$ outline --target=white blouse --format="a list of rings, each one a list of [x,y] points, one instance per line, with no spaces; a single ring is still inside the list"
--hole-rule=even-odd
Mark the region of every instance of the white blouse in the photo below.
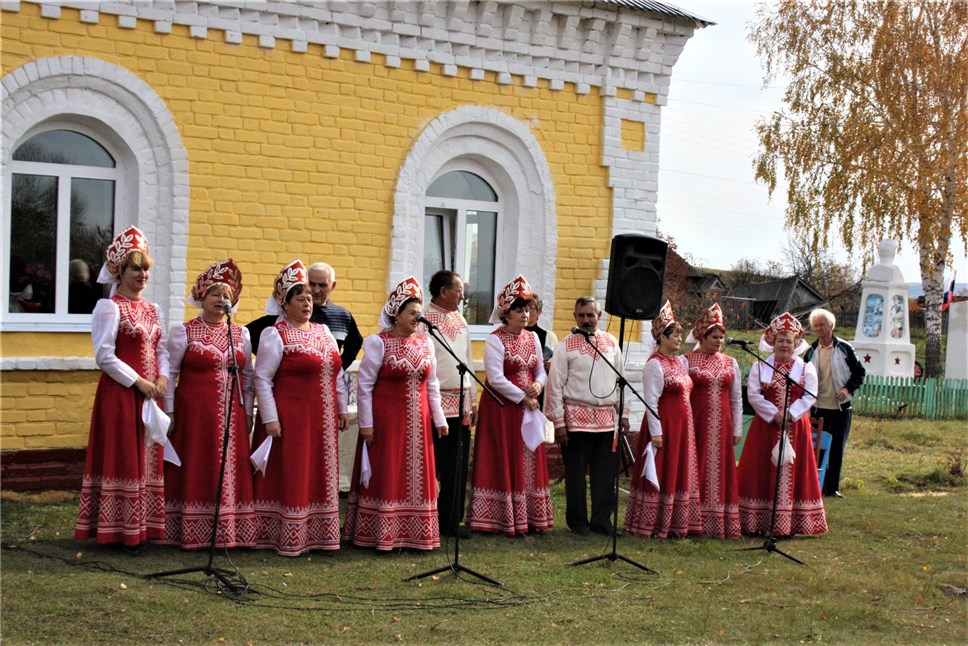
[[[140,375],[135,369],[116,356],[116,341],[120,323],[120,309],[112,299],[99,299],[92,313],[91,332],[96,364],[107,375],[125,387],[131,387]],[[169,356],[164,332],[165,326],[162,311],[159,305],[149,302],[155,309],[162,333],[155,352],[158,376],[169,376]]]
[[[794,421],[798,420],[811,409],[815,402],[815,396],[818,386],[818,379],[815,366],[811,363],[806,363],[797,356],[791,368],[791,377],[799,383],[799,376],[803,375],[803,388],[811,394],[805,393],[797,400],[790,405],[789,412]],[[747,397],[758,416],[770,423],[779,409],[762,392],[763,385],[760,380],[761,371],[772,378],[772,369],[763,366],[760,362],[755,362],[751,368],[748,379]],[[770,366],[775,365],[775,355],[770,355],[766,360]]]
[[[500,395],[514,403],[520,403],[526,396],[526,392],[513,384],[504,374],[505,348],[498,335],[490,334],[485,341],[483,361],[489,385]],[[537,358],[537,363],[532,375],[535,382],[541,383],[543,389],[547,381],[547,375],[544,368],[540,342],[535,332],[527,332],[533,337]]]

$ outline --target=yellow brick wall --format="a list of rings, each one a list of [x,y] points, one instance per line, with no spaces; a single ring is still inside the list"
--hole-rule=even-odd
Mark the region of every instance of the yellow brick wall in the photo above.
[[[570,83],[561,91],[551,91],[544,81],[528,89],[518,76],[511,85],[498,85],[493,72],[474,82],[462,68],[457,77],[444,77],[438,64],[425,73],[414,70],[412,61],[404,60],[400,68],[386,68],[383,56],[374,54],[370,63],[356,63],[345,49],[337,59],[324,57],[321,46],[309,45],[307,53],[293,53],[285,40],[270,50],[259,48],[255,37],[245,36],[241,45],[225,44],[221,33],[210,29],[208,40],[188,38],[188,27],[175,25],[171,34],[155,34],[151,23],[140,20],[136,29],[118,29],[114,17],[103,15],[98,26],[80,23],[77,10],[63,8],[61,20],[41,19],[39,6],[23,3],[18,13],[2,13],[2,74],[36,58],[64,55],[93,56],[126,68],[152,86],[172,113],[189,156],[190,214],[187,275],[193,277],[213,261],[233,256],[244,272],[246,282],[237,318],[244,322],[260,315],[277,269],[294,258],[328,261],[336,267],[338,284],[332,298],[355,313],[364,334],[374,332],[386,285],[394,190],[399,169],[422,127],[440,114],[462,105],[484,105],[500,109],[529,124],[549,163],[557,199],[558,233],[558,273],[554,330],[562,333],[573,325],[571,311],[575,296],[590,292],[600,258],[608,257],[611,233],[611,195],[602,158],[603,97],[596,90],[581,96]],[[49,402],[48,417],[36,427],[51,429],[50,444],[60,441],[61,405],[70,400],[87,414],[96,374],[67,373],[3,374],[4,386],[54,389],[58,379],[64,379],[63,394],[51,394],[30,406]],[[0,335],[3,356],[66,354],[91,356],[90,341],[82,335]],[[12,425],[32,424],[19,415],[34,409],[4,395],[3,412],[19,418],[3,419],[3,442],[13,442]],[[70,437],[74,446],[82,446],[88,429],[80,422]]]
[[[0,376],[0,449],[9,450],[59,448],[77,448],[86,446],[92,403],[100,375],[99,371],[4,371]]]

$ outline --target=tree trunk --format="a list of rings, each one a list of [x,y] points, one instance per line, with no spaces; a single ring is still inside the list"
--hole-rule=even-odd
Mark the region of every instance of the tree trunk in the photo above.
[[[943,281],[945,265],[943,260],[938,260],[939,256],[937,250],[928,245],[922,245],[920,262],[922,285],[924,290],[926,339],[925,344],[925,365],[924,376],[929,377],[943,377],[943,361],[941,351],[942,317]]]

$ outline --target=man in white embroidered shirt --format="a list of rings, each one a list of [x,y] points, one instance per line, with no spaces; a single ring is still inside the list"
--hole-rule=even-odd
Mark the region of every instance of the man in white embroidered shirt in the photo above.
[[[584,535],[593,532],[611,535],[614,530],[610,518],[613,507],[613,487],[617,464],[617,453],[612,452],[612,439],[618,420],[619,392],[616,375],[589,344],[594,344],[609,361],[623,374],[623,360],[617,338],[597,329],[601,308],[594,298],[585,296],[577,299],[574,312],[575,321],[582,332],[570,334],[559,343],[552,359],[547,391],[546,415],[554,423],[556,440],[565,446],[566,522],[573,533]],[[591,516],[589,520],[587,508],[585,473],[589,472],[591,493]],[[623,433],[629,431],[628,409],[621,411],[620,425]]]
[[[465,399],[462,419],[460,401],[460,376],[456,361],[431,334],[434,344],[441,401],[449,428],[448,435],[441,437],[434,436],[435,467],[440,484],[438,500],[438,517],[441,535],[455,536],[459,531],[462,538],[469,538],[469,532],[460,528],[464,513],[464,495],[467,481],[470,445],[470,427],[475,420],[474,406],[475,384],[471,376],[464,376]],[[424,317],[433,324],[457,356],[473,370],[473,358],[468,325],[460,310],[463,299],[463,282],[458,274],[443,269],[432,276],[429,286],[431,300],[424,312]],[[458,459],[458,437],[461,443]]]

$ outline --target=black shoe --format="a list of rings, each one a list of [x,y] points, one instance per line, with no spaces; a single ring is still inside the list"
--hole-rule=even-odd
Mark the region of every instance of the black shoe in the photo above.
[[[623,537],[625,533],[620,530],[615,530],[614,528],[610,527],[605,528],[601,527],[590,527],[591,531],[595,533],[605,535],[610,537],[614,535],[613,534],[617,537]]]
[[[137,557],[144,556],[146,552],[147,548],[147,542],[142,542],[136,545],[123,545],[122,550],[126,555],[131,556]]]

